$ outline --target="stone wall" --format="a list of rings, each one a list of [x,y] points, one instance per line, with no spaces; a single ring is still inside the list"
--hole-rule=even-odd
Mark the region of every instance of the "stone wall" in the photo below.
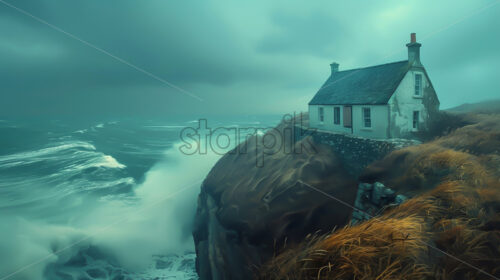
[[[375,161],[381,159],[394,150],[420,143],[416,140],[404,139],[388,139],[384,140],[378,139],[369,139],[346,134],[337,133],[307,128],[303,126],[295,126],[294,132],[296,141],[300,140],[305,137],[311,136],[315,143],[325,144],[331,147],[336,155],[346,168],[350,174],[357,177],[363,170],[366,166]]]

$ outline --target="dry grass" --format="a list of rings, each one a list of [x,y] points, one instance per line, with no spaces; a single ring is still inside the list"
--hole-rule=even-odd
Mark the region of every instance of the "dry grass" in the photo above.
[[[422,220],[416,217],[408,217],[403,219],[386,219],[382,222],[374,220],[369,221],[357,227],[347,227],[331,235],[311,237],[304,248],[297,248],[281,255],[270,264],[270,270],[263,279],[400,279],[401,275],[408,279],[421,279],[426,273],[425,265],[417,264],[425,247],[421,242],[425,237],[425,229],[421,226]]]
[[[428,143],[394,152],[381,161],[370,166],[362,177],[364,181],[380,181],[402,193],[415,196],[398,207],[389,209],[380,216],[355,226],[349,226],[326,235],[315,235],[281,253],[261,269],[260,279],[493,279],[489,274],[500,278],[500,172],[498,151],[500,147],[500,117],[495,115],[477,117],[477,122],[458,129]]]
[[[499,189],[487,188],[477,190],[463,185],[458,181],[443,183],[435,189],[390,210],[383,215],[356,226],[344,228],[326,236],[314,236],[299,246],[282,253],[268,264],[261,279],[493,279],[473,267],[479,268],[492,275],[500,276],[500,227],[492,228],[491,223],[498,225],[498,209],[488,208],[489,203],[498,201]],[[447,256],[443,251],[459,259]],[[459,261],[466,261],[470,266]]]

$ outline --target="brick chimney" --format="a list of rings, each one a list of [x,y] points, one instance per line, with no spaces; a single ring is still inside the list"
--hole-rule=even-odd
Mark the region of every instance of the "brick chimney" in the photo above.
[[[408,60],[411,65],[418,66],[422,66],[420,60],[420,50],[421,44],[416,42],[416,33],[411,33],[411,38],[410,43],[406,44],[406,45],[408,49]]]
[[[334,62],[330,64],[331,68],[331,72],[332,76],[335,72],[338,72],[339,68],[339,64],[335,62]]]

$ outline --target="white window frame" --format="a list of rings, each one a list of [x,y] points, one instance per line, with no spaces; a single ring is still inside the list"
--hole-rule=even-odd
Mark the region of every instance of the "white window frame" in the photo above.
[[[371,108],[369,107],[362,107],[362,114],[363,128],[372,128],[372,119]],[[369,126],[366,125],[367,123],[368,120]],[[368,117],[366,113],[366,112],[368,112]]]
[[[415,77],[414,92],[414,96],[422,96],[423,79],[423,75],[420,73],[415,73]]]
[[[321,124],[325,123],[324,122],[324,107],[319,107],[318,110],[318,119]]]

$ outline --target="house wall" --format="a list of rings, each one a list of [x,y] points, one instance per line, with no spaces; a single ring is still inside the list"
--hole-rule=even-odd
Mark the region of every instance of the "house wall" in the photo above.
[[[388,124],[389,120],[388,105],[352,105],[352,129],[343,126],[344,117],[343,116],[343,105],[309,105],[309,127],[321,130],[332,131],[341,133],[352,134],[364,137],[376,139],[384,139],[388,138]],[[369,107],[371,110],[371,128],[364,128],[362,108]],[[340,107],[341,114],[340,115],[340,124],[334,124],[334,107]],[[319,120],[319,108],[324,107],[324,121],[322,124]]]
[[[439,102],[432,86],[422,67],[409,70],[388,102],[390,110],[390,120],[389,135],[391,138],[410,137],[414,133],[426,129],[432,118],[433,114],[439,110]],[[422,74],[422,94],[419,96],[415,96],[415,74]],[[413,128],[413,111],[419,111],[419,122],[418,129]]]
[[[345,128],[343,125],[343,106],[339,105],[338,106],[330,105],[309,105],[309,127],[318,129],[322,130],[333,131],[343,133],[351,133],[351,128]],[[340,113],[340,122],[338,125],[334,124],[334,107],[340,107],[341,112]],[[324,108],[324,121],[322,124],[319,120],[319,110],[320,106]]]
[[[389,118],[388,109],[388,105],[353,105],[353,134],[363,137],[377,139],[384,139],[388,138]],[[363,112],[363,108],[370,108],[371,112],[371,128],[364,128]]]

